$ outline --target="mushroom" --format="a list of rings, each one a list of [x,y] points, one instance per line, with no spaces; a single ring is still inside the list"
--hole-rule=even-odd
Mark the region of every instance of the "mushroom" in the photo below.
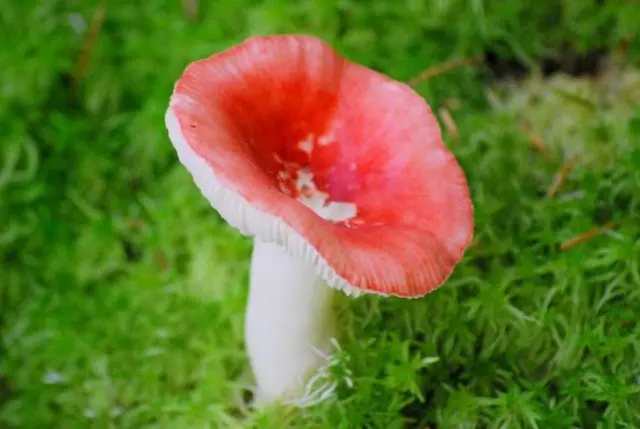
[[[322,364],[322,352],[328,352],[334,331],[332,291],[337,289],[354,296],[368,293],[405,298],[421,297],[444,283],[461,259],[474,233],[473,208],[464,172],[442,141],[439,125],[427,103],[409,87],[372,70],[348,61],[322,40],[311,36],[282,35],[250,38],[228,50],[189,64],[175,86],[166,115],[167,130],[180,160],[204,196],[226,222],[254,240],[245,326],[245,341],[256,382],[258,404],[294,399],[310,375]]]

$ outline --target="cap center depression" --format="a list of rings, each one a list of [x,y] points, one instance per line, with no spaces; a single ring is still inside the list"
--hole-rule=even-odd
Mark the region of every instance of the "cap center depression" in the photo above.
[[[316,136],[311,133],[293,145],[273,154],[273,159],[279,169],[268,173],[281,192],[295,199],[313,211],[322,218],[349,227],[356,227],[365,222],[358,216],[358,208],[355,202],[346,200],[351,192],[357,191],[360,187],[356,175],[356,163],[352,162],[348,163],[333,162],[331,166],[325,166],[328,155],[335,151],[336,141],[329,135]]]

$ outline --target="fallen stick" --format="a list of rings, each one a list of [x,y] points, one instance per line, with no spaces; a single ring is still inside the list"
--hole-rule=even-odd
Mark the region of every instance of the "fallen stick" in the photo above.
[[[557,193],[560,189],[566,180],[569,174],[575,165],[576,159],[577,157],[573,156],[568,158],[557,173],[553,181],[546,194],[547,198],[553,198]]]
[[[522,123],[521,128],[528,137],[530,142],[534,149],[542,155],[547,161],[551,161],[553,158],[549,150],[540,136],[536,132],[531,125],[527,123]]]
[[[583,233],[564,242],[560,244],[560,249],[564,251],[569,249],[582,243],[606,231],[610,230],[621,223],[621,221],[609,221],[604,224],[597,227],[591,229]]]
[[[439,109],[439,113],[443,121],[448,132],[452,137],[456,143],[459,143],[459,139],[458,130],[454,120],[447,108],[443,106]]]
[[[182,5],[184,14],[187,19],[193,21],[198,18],[199,6],[199,0],[182,0]]]
[[[91,55],[93,51],[106,15],[107,1],[103,0],[96,9],[93,15],[89,30],[85,38],[84,39],[82,49],[76,64],[73,75],[76,86],[81,82],[87,72]]]
[[[414,86],[419,84],[436,76],[447,72],[458,67],[475,64],[483,62],[483,57],[478,55],[478,56],[458,58],[447,62],[430,67],[414,77],[408,80],[407,83],[410,86]]]

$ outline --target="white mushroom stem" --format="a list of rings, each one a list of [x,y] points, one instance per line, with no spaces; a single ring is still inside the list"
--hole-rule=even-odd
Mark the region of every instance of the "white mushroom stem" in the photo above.
[[[259,405],[284,400],[294,399],[300,393],[307,379],[323,362],[322,353],[329,352],[334,323],[332,309],[332,289],[316,276],[312,268],[301,261],[295,260],[276,244],[262,242],[255,239],[251,264],[250,289],[245,324],[245,341],[257,385],[255,404]]]

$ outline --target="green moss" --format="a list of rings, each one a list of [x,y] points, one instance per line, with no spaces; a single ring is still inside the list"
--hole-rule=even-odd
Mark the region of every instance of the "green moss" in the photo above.
[[[592,168],[616,162],[621,154],[627,154],[637,148],[636,137],[627,129],[627,125],[634,115],[640,98],[640,72],[626,64],[621,59],[614,56],[606,61],[606,65],[596,78],[585,77],[577,78],[560,73],[546,79],[536,74],[506,91],[508,100],[501,108],[508,112],[512,112],[532,126],[538,133],[550,150],[561,153],[566,157],[576,157],[582,164]]]
[[[560,243],[606,221],[640,213],[640,154],[638,96],[637,43],[631,41],[627,60],[597,79],[531,77],[511,88],[489,82],[481,67],[461,68],[420,85],[420,91],[436,109],[447,99],[457,99],[458,108],[450,110],[458,126],[459,143],[444,135],[467,172],[476,209],[477,241],[446,286],[419,301],[367,297],[341,300],[341,356],[330,372],[340,381],[335,396],[315,407],[298,410],[274,408],[255,413],[246,409],[243,399],[251,383],[242,337],[250,242],[225,225],[210,209],[176,159],[164,129],[163,116],[174,81],[188,62],[225,48],[251,34],[291,31],[321,35],[351,58],[403,80],[429,66],[487,50],[536,66],[541,57],[568,47],[578,52],[612,47],[638,33],[637,7],[626,1],[472,2],[367,2],[323,0],[318,2],[248,1],[202,2],[197,20],[184,19],[180,1],[110,3],[83,82],[73,82],[74,67],[97,2],[10,2],[0,8],[0,273],[0,426],[11,428],[236,428],[395,428],[414,427],[605,428],[640,427],[639,349],[640,223],[631,221],[568,251],[560,251]],[[544,194],[569,153],[582,157],[555,199]],[[535,151],[521,125],[525,119],[552,150],[548,161]],[[487,88],[494,92],[493,104],[486,101]]]

